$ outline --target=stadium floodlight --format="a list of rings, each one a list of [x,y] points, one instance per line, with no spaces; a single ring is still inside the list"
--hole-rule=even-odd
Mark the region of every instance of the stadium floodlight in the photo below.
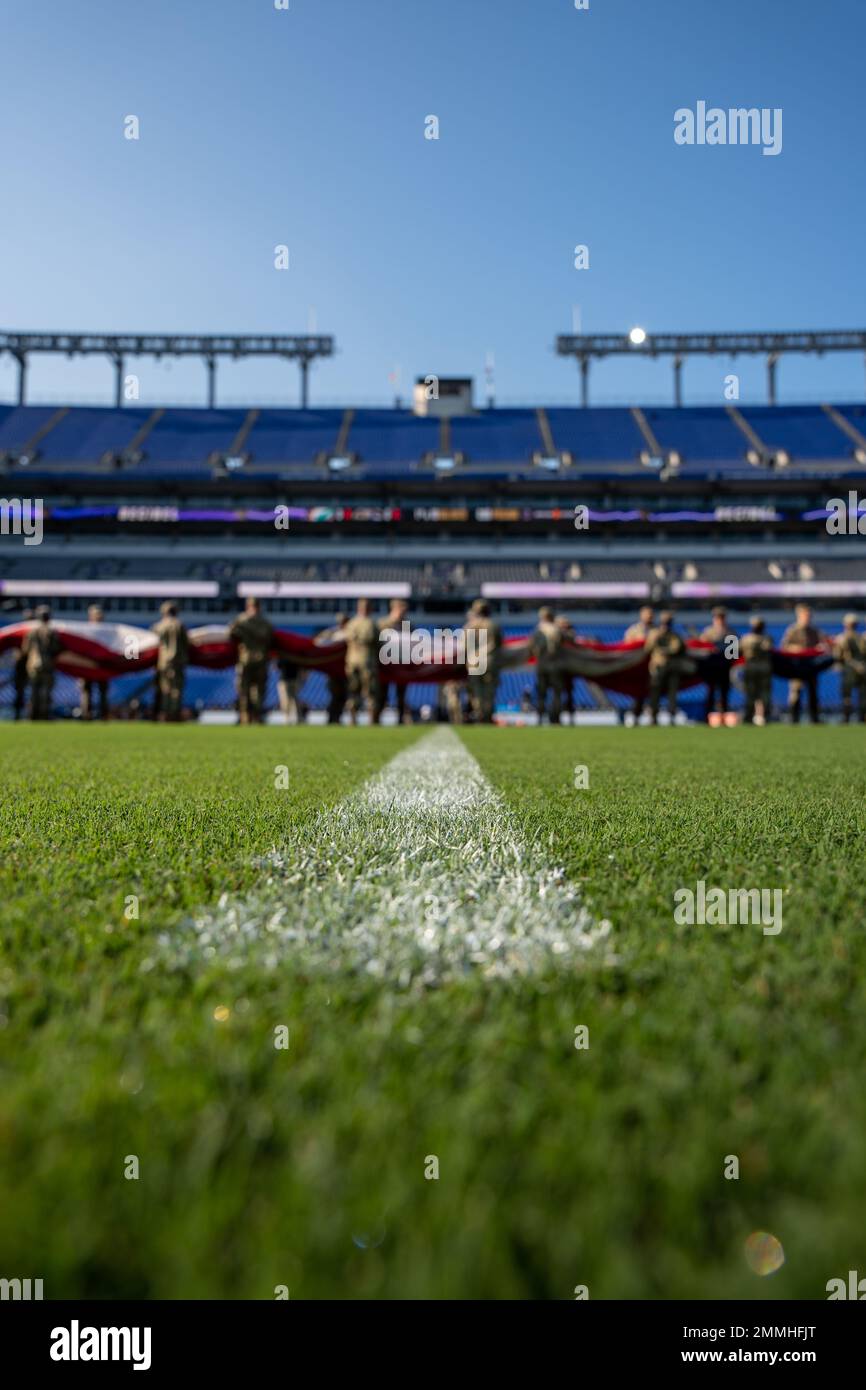
[[[790,463],[790,454],[785,450],[778,450],[769,458],[770,466],[776,469],[785,469]]]
[[[646,358],[673,357],[675,404],[680,405],[681,368],[692,355],[763,355],[766,359],[769,404],[776,405],[776,373],[779,360],[785,354],[800,353],[821,355],[832,352],[856,352],[866,355],[866,330],[846,330],[786,332],[726,332],[674,333],[654,331],[651,338],[642,327],[635,325],[628,333],[584,334],[574,333],[559,335],[556,340],[557,355],[574,357],[580,369],[583,406],[589,405],[589,376],[591,363],[617,355],[634,354],[635,349],[646,348]],[[855,438],[837,413],[834,420],[850,438]],[[0,334],[0,349],[4,343]]]
[[[328,457],[326,461],[328,470],[332,473],[337,474],[344,472],[352,467],[354,460],[353,456],[349,455],[334,455]]]
[[[857,463],[862,466],[866,466],[866,450],[861,447],[857,447],[854,451],[854,458]]]

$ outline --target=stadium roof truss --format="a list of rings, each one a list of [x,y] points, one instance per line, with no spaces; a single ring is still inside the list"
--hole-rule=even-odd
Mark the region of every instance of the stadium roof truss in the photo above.
[[[156,358],[196,356],[204,360],[208,374],[208,407],[212,409],[216,403],[216,367],[218,358],[272,357],[298,361],[301,372],[301,404],[305,409],[308,404],[308,376],[310,363],[316,358],[334,356],[335,344],[333,337],[318,335],[231,335],[50,333],[0,332],[0,354],[8,352],[18,363],[18,405],[25,405],[28,357],[34,353],[55,353],[70,356],[107,356],[115,366],[115,405],[122,408],[124,366],[127,357],[152,356]]]
[[[628,334],[560,335],[555,343],[558,356],[574,356],[580,365],[582,384],[582,405],[589,404],[589,369],[591,360],[616,355],[643,356],[653,358],[669,355],[674,361],[674,405],[682,406],[681,381],[682,366],[687,357],[695,355],[762,355],[766,357],[769,405],[776,405],[776,370],[779,358],[785,354],[822,354],[833,352],[863,352],[866,359],[866,330],[844,330],[793,332],[731,332],[686,334],[672,333],[645,333],[640,329],[634,329]]]

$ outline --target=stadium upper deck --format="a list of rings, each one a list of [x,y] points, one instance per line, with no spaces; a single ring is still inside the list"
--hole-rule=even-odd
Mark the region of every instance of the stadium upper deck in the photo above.
[[[264,481],[378,481],[468,479],[623,479],[647,477],[741,481],[763,477],[814,478],[860,476],[866,467],[866,405],[734,406],[647,408],[492,408],[451,419],[423,418],[405,409],[214,409],[0,406],[0,468],[9,475],[50,477],[60,480],[112,478],[115,484],[174,479],[192,482],[234,475]]]
[[[112,614],[148,623],[169,590],[202,622],[234,610],[242,586],[257,582],[275,613],[322,615],[364,593],[380,599],[393,590],[410,595],[417,615],[453,614],[479,592],[493,600],[504,620],[550,600],[568,608],[625,612],[644,599],[702,609],[718,599],[780,611],[795,598],[808,598],[827,609],[861,603],[866,589],[866,537],[861,533],[831,536],[827,523],[830,499],[854,494],[866,467],[866,405],[486,409],[440,418],[401,409],[90,408],[0,405],[0,496],[40,498],[43,540],[33,547],[11,533],[0,536],[0,606],[6,613],[46,596],[64,613],[81,616],[95,599]],[[276,504],[288,513],[286,529],[275,529]]]

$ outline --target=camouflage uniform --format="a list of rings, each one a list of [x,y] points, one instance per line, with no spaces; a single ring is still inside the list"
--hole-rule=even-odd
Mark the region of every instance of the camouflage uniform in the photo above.
[[[575,710],[574,685],[576,679],[564,665],[561,672],[562,690],[562,708],[568,715],[573,717]],[[574,641],[576,634],[573,624],[566,617],[560,617],[556,619],[557,628],[559,628],[563,645]]]
[[[493,719],[498,678],[498,664],[497,655],[502,643],[501,628],[486,614],[473,611],[464,626],[464,632],[474,631],[486,634],[486,646],[482,648],[482,640],[478,641],[478,651],[473,661],[467,660],[467,687],[470,706],[475,722],[490,723]]]
[[[301,676],[300,668],[290,655],[281,655],[277,661],[278,679],[277,690],[280,709],[287,723],[296,724],[302,719],[298,698]]]
[[[756,704],[760,702],[765,720],[769,720],[771,713],[772,671],[771,654],[773,650],[773,641],[764,631],[754,630],[740,638],[740,654],[743,660],[743,684],[745,703],[744,723],[754,722]]]
[[[709,625],[700,635],[702,641],[714,643],[719,658],[724,659],[724,665],[719,665],[714,674],[707,682],[707,696],[705,714],[706,718],[716,710],[717,696],[722,715],[727,713],[729,704],[731,668],[728,660],[725,655],[725,649],[728,639],[735,636],[725,621]]]
[[[371,616],[359,614],[350,619],[343,630],[346,646],[346,672],[348,696],[347,707],[353,720],[362,704],[370,710],[371,718],[376,719],[379,691],[378,658],[379,623]]]
[[[443,683],[442,690],[442,695],[449,722],[456,724],[463,724],[462,685],[457,681],[448,681]]]
[[[81,707],[81,719],[87,721],[91,720],[97,700],[94,696],[95,691],[98,698],[99,712],[99,719],[108,719],[108,683],[104,681],[92,681],[86,680],[82,682]]]
[[[378,673],[374,721],[379,722],[387,703],[392,683],[395,693],[397,720],[399,724],[413,721],[407,713],[408,683],[403,681],[390,681],[384,677],[384,667]],[[392,609],[379,626],[378,636],[381,643],[386,634],[393,633],[399,641],[402,634],[402,624],[407,621],[405,607],[401,605],[397,610]]]
[[[180,718],[182,708],[185,673],[189,655],[188,633],[184,625],[176,615],[168,614],[151,628],[158,638],[157,670],[160,716],[172,722]]]
[[[866,637],[858,633],[853,625],[846,625],[846,629],[834,642],[833,653],[836,660],[842,667],[843,718],[847,723],[853,714],[853,695],[857,693],[859,719],[866,723]]]
[[[562,630],[554,621],[542,619],[538,624],[531,639],[530,650],[536,659],[537,710],[541,720],[546,713],[548,691],[552,693],[551,722],[559,723],[561,711],[563,683],[561,664]]]
[[[328,724],[339,724],[347,700],[348,686],[344,666],[340,674],[328,674],[327,678],[329,695],[328,710]],[[331,645],[342,641],[347,619],[341,616],[336,626],[319,632],[314,639],[317,645]]]
[[[246,613],[237,618],[229,628],[229,637],[238,644],[238,662],[236,668],[240,723],[261,723],[263,719],[263,708],[267,685],[269,656],[273,640],[273,628],[270,622],[259,613]]]
[[[22,647],[15,656],[13,681],[14,687],[14,717],[16,721],[20,720],[25,708],[28,682],[27,667],[27,658],[22,643]]]
[[[647,638],[646,649],[649,653],[649,671],[650,679],[649,700],[653,723],[657,723],[660,700],[664,694],[667,698],[671,719],[676,712],[676,705],[685,652],[685,642],[672,628],[659,627]]]
[[[46,619],[37,623],[27,634],[22,645],[22,653],[25,659],[26,674],[31,686],[31,719],[36,720],[51,718],[56,658],[61,648],[60,639]]]
[[[820,721],[817,686],[818,676],[813,673],[801,679],[790,679],[789,684],[788,705],[794,724],[800,721],[802,691],[805,686],[807,695],[810,719],[812,723]],[[822,646],[826,640],[813,624],[801,625],[795,623],[789,627],[783,635],[781,646],[781,650],[800,649],[814,649]]]
[[[630,626],[624,634],[624,643],[639,642],[645,644],[657,629],[639,620]],[[641,695],[636,698],[633,712],[635,720],[639,720],[645,705],[645,697]]]

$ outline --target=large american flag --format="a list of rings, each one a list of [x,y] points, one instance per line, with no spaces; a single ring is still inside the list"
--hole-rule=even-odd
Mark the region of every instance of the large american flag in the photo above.
[[[56,667],[61,673],[81,679],[103,681],[155,667],[159,640],[151,630],[124,624],[57,621],[51,623],[62,644]],[[648,685],[648,659],[641,642],[603,643],[578,637],[564,642],[559,656],[562,669],[569,675],[582,677],[610,690],[637,697],[646,694]],[[343,671],[345,650],[341,644],[318,644],[314,639],[285,629],[275,629],[272,655],[291,659],[302,669],[337,675]],[[190,665],[214,669],[228,668],[236,661],[236,648],[225,625],[209,625],[189,631]],[[682,686],[692,686],[715,678],[727,662],[712,644],[690,638],[681,679]],[[456,680],[466,677],[465,666],[445,659],[426,665],[394,663],[382,668],[389,681],[403,683]],[[822,650],[793,653],[774,651],[772,658],[774,674],[790,679],[820,672],[832,663],[832,657]],[[533,665],[529,637],[507,638],[498,656],[499,670],[514,670]],[[0,628],[0,653],[20,647],[33,622],[24,622]]]

